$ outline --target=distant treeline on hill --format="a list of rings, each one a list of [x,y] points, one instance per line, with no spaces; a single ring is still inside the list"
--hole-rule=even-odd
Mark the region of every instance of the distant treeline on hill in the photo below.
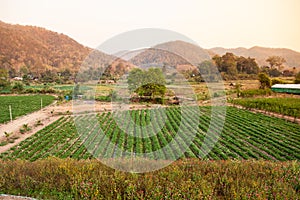
[[[257,77],[258,72],[264,72],[272,77],[283,76],[294,76],[300,64],[300,53],[287,49],[273,49],[269,48],[255,47],[248,49],[243,48],[233,49],[215,48],[207,50],[201,48],[195,45],[181,41],[172,41],[156,45],[148,50],[141,52],[127,62],[114,56],[106,54],[100,51],[85,47],[66,35],[47,30],[43,28],[32,26],[12,25],[0,21],[0,59],[1,79],[0,88],[8,82],[8,80],[16,77],[16,80],[23,80],[24,84],[29,84],[32,80],[43,83],[48,82],[64,83],[89,80],[97,80],[101,74],[102,79],[116,80],[135,66],[141,66],[148,64],[154,63],[158,66],[167,66],[175,68],[186,76],[189,81],[204,81],[199,74],[200,71],[209,73],[210,79],[214,79],[215,70],[212,66],[216,66],[221,73],[224,79],[252,79]],[[212,58],[212,64],[208,64],[209,54]],[[179,56],[171,52],[176,52],[181,55]],[[189,62],[192,62],[193,67]]]

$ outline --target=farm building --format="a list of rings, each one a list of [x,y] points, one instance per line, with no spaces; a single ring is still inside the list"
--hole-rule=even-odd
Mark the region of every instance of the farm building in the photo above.
[[[300,94],[300,84],[276,84],[271,87],[272,91],[276,92],[289,93],[296,94]]]

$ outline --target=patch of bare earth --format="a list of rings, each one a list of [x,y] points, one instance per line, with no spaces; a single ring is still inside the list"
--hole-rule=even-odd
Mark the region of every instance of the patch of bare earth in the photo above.
[[[55,103],[38,111],[29,114],[24,116],[22,116],[10,122],[3,124],[0,125],[0,142],[4,142],[8,140],[11,140],[11,138],[16,138],[13,142],[3,146],[0,146],[0,153],[4,152],[14,146],[18,144],[38,131],[57,120],[60,116],[60,114],[65,113],[69,110],[70,106],[62,104],[63,105],[57,105],[56,102]],[[21,134],[20,130],[26,123],[29,128],[30,126],[30,130]],[[9,138],[5,136],[5,132],[10,134]]]
[[[36,200],[33,198],[20,196],[8,195],[0,195],[0,200]]]

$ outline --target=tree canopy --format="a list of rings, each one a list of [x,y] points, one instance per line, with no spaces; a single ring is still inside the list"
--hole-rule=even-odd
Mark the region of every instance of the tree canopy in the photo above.
[[[140,96],[144,96],[153,97],[158,96],[162,97],[165,95],[166,89],[166,85],[165,87],[166,81],[164,75],[161,69],[157,68],[149,68],[148,70],[144,70],[137,68],[135,68],[129,72],[128,81],[128,86],[129,90],[133,93],[137,93]]]
[[[254,58],[250,57],[246,58],[242,56],[237,56],[232,53],[226,53],[226,54],[222,56],[216,55],[212,58],[218,68],[219,71],[227,74],[232,78],[236,77],[237,74],[256,74],[259,72],[259,68],[257,63]]]
[[[287,62],[286,61],[283,57],[277,56],[269,56],[266,60],[269,64],[271,69],[273,69],[275,66],[278,70],[279,69],[282,67],[283,63]]]

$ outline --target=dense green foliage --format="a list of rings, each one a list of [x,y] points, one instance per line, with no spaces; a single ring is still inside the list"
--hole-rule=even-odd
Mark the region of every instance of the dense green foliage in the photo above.
[[[0,69],[0,88],[1,90],[9,86],[10,85],[9,76],[9,72],[5,69]]]
[[[225,73],[227,76],[224,76],[224,78],[228,76],[229,77],[228,78],[232,79],[236,78],[237,74],[256,74],[259,72],[259,68],[254,58],[249,58],[251,57],[246,58],[242,56],[237,56],[232,53],[227,53],[222,56],[216,55],[213,58],[214,61],[219,71]]]
[[[300,99],[298,98],[257,98],[255,99],[247,98],[245,99],[236,99],[232,101],[234,102],[232,103],[241,105],[247,108],[254,108],[256,109],[265,110],[281,114],[295,117],[299,118],[300,116]]]
[[[49,156],[64,158],[70,157],[78,159],[84,159],[92,157],[83,144],[83,142],[88,145],[93,147],[93,154],[103,158],[124,158],[129,157],[136,153],[143,156],[143,153],[156,152],[149,155],[154,159],[170,159],[174,157],[176,152],[181,151],[182,146],[192,129],[197,129],[197,134],[187,150],[182,157],[193,158],[203,156],[203,150],[208,151],[208,149],[201,149],[205,136],[210,144],[217,135],[208,135],[207,132],[209,125],[213,131],[220,126],[221,118],[218,118],[210,125],[210,107],[200,107],[199,127],[191,127],[191,125],[196,123],[194,116],[197,109],[190,107],[188,111],[190,118],[183,124],[181,124],[180,108],[165,108],[167,119],[163,127],[157,134],[153,134],[155,130],[159,130],[160,123],[162,123],[161,116],[163,109],[156,110],[154,115],[156,119],[152,125],[147,128],[147,133],[135,128],[129,123],[129,119],[133,119],[135,123],[144,126],[150,123],[149,110],[141,110],[125,111],[128,120],[124,120],[124,124],[127,128],[126,132],[134,132],[135,135],[140,135],[151,134],[151,137],[139,138],[141,137],[134,137],[130,134],[126,134],[124,130],[120,129],[112,117],[112,113],[103,113],[98,116],[98,122],[105,134],[116,146],[112,146],[108,146],[103,134],[99,134],[99,129],[97,128],[97,120],[90,118],[90,115],[79,116],[74,120],[84,119],[89,121],[88,127],[84,126],[87,131],[86,135],[79,137],[72,117],[63,117],[20,143],[8,151],[1,154],[1,157],[7,159],[23,159],[33,161],[40,158],[45,158]],[[282,161],[289,160],[300,160],[300,144],[299,125],[276,118],[266,116],[262,114],[257,114],[235,108],[228,107],[225,124],[221,135],[214,147],[204,158],[212,160],[241,159],[257,159],[278,160]],[[159,153],[155,151],[163,147],[167,146],[178,133],[179,125],[182,130],[185,130],[186,135],[182,135],[176,139],[177,143],[165,149]],[[122,150],[117,152],[116,147],[117,146]],[[133,153],[125,155],[125,151]]]
[[[41,98],[42,100],[43,107],[48,105],[52,103],[54,99],[54,97],[49,95],[30,95],[28,96],[0,96],[0,103],[1,101],[0,108],[1,111],[0,116],[0,123],[2,123],[10,120],[9,107],[9,105],[11,105],[12,111],[12,116],[14,120],[16,117],[24,115],[40,109],[41,107]]]
[[[164,169],[148,173],[140,174],[135,174],[116,171],[106,166],[95,160],[76,161],[69,159],[53,159],[42,160],[34,162],[20,161],[0,161],[0,193],[4,193],[34,197],[42,199],[156,199],[258,199],[300,199],[300,185],[299,181],[300,171],[300,166],[299,162],[241,161],[201,161],[194,159],[177,161]],[[144,162],[146,168],[148,162]]]
[[[296,74],[295,79],[295,84],[300,84],[300,72]]]
[[[166,85],[165,87],[166,81],[164,75],[161,69],[157,68],[149,68],[148,70],[144,70],[137,68],[132,70],[131,70],[128,77],[128,88],[131,92],[135,92],[136,93],[140,96],[147,96],[153,98],[157,96],[163,97],[166,91]]]
[[[268,76],[268,75],[264,73],[260,73],[258,76],[260,83],[260,89],[263,89],[270,88],[272,84],[271,80]]]
[[[246,98],[258,96],[268,96],[272,94],[272,90],[268,88],[266,89],[251,89],[239,91],[238,96],[239,97]]]

